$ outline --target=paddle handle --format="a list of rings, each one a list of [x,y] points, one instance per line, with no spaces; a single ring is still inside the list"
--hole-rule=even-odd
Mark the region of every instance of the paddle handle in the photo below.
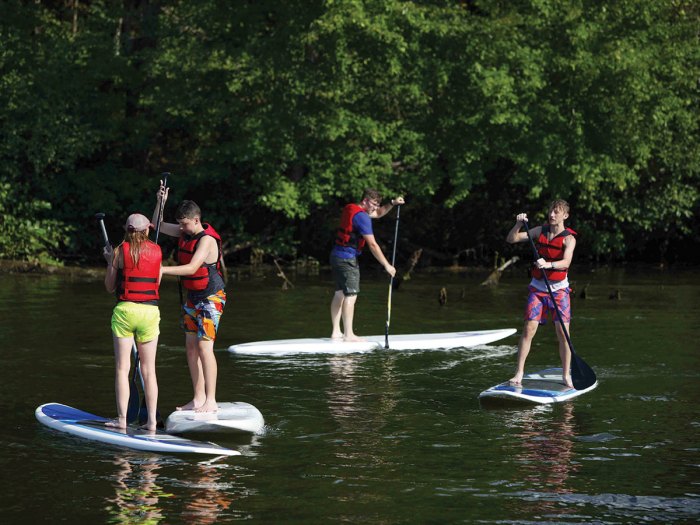
[[[101,229],[102,237],[105,246],[109,245],[109,241],[104,222],[105,213],[97,213],[95,216],[98,222]]]

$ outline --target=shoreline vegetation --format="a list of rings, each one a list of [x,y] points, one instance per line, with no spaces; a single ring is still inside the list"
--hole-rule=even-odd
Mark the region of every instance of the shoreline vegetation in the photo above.
[[[700,84],[699,10],[691,0],[626,0],[587,10],[588,2],[383,1],[343,2],[299,2],[24,2],[13,0],[0,18],[3,77],[0,108],[0,208],[4,221],[0,234],[0,258],[54,263],[98,263],[98,230],[92,219],[101,212],[110,238],[118,238],[124,218],[135,211],[151,215],[161,178],[168,172],[171,191],[163,216],[170,223],[178,201],[193,199],[222,237],[227,263],[251,264],[257,252],[289,262],[302,253],[325,263],[343,205],[360,197],[366,187],[404,198],[399,245],[403,256],[422,248],[421,267],[477,264],[490,266],[495,251],[507,259],[523,252],[502,242],[518,213],[526,212],[533,223],[544,221],[550,201],[563,198],[572,206],[567,224],[581,236],[576,260],[602,264],[626,261],[700,263]],[[388,243],[395,227],[389,216],[375,227],[375,237]]]
[[[55,265],[38,262],[0,259],[0,275],[24,274],[64,276],[70,278],[83,277],[100,279],[104,277],[104,269],[101,265],[87,264],[82,265],[74,264]],[[239,280],[243,278],[264,275],[276,274],[282,284],[285,280],[289,282],[288,277],[296,274],[315,275],[324,272],[330,272],[330,267],[326,265],[299,263],[284,263],[276,260],[271,263],[241,264],[227,267],[228,280]],[[581,263],[576,266],[585,273],[623,269],[630,269],[661,273],[696,268],[696,265],[681,263],[670,265],[636,262],[632,263],[604,264],[598,265]],[[477,264],[469,265],[425,266],[412,271],[418,274],[453,274],[457,273],[484,274],[484,284],[498,284],[498,279],[492,283],[485,282],[500,269]],[[505,274],[518,274],[527,272],[527,263],[520,262],[501,272]],[[366,271],[380,273],[380,269],[372,269],[371,262]],[[399,269],[399,276],[407,281],[406,274]],[[173,261],[166,261],[166,265],[173,265]]]

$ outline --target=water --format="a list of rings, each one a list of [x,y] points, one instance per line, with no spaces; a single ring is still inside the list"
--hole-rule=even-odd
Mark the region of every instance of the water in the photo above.
[[[224,458],[148,454],[112,448],[54,432],[35,421],[34,408],[52,400],[107,416],[114,415],[113,370],[109,324],[113,299],[103,291],[100,279],[3,275],[0,279],[1,406],[5,424],[0,427],[0,516],[3,523],[285,523],[694,523],[700,520],[700,392],[696,335],[700,322],[700,273],[580,271],[578,289],[589,283],[587,300],[575,298],[572,339],[579,354],[598,372],[600,387],[572,402],[555,406],[494,409],[479,406],[478,392],[511,376],[514,365],[517,337],[472,350],[373,353],[356,355],[265,358],[234,356],[225,351],[229,344],[255,340],[329,335],[330,275],[294,276],[295,288],[283,292],[275,275],[233,278],[218,342],[219,401],[248,401],[265,415],[267,429],[258,436],[224,434],[199,436],[242,451],[243,456]],[[438,332],[520,327],[526,284],[522,275],[505,275],[496,290],[478,286],[484,275],[421,272],[393,294],[392,333]],[[181,334],[177,331],[177,288],[171,280],[163,288],[161,337],[158,358],[161,412],[166,415],[191,394]],[[366,274],[356,317],[356,331],[361,334],[383,334],[386,316],[387,280]],[[527,369],[531,371],[558,364],[553,329],[548,325],[537,334]],[[437,303],[440,288],[447,288],[447,305]],[[621,299],[607,299],[617,289]]]

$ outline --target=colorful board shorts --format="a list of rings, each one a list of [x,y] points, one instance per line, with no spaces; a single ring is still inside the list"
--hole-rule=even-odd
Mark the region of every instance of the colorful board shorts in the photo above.
[[[541,325],[546,323],[546,318],[549,316],[552,320],[557,321],[556,313],[549,293],[540,291],[530,285],[525,315],[525,321],[538,321]],[[571,318],[570,295],[570,289],[569,287],[553,292],[557,305],[564,323],[570,323]]]
[[[111,322],[111,327],[113,334],[117,337],[122,338],[133,337],[137,343],[149,342],[157,338],[159,334],[160,313],[158,306],[127,301],[121,301],[114,307]]]
[[[357,295],[360,290],[360,270],[357,258],[343,258],[331,256],[330,263],[336,291],[342,290],[345,296]]]
[[[226,302],[226,292],[222,289],[214,294],[194,302],[188,297],[186,303],[183,307],[183,328],[186,334],[192,333],[197,335],[198,339],[209,341],[215,340],[218,327]]]

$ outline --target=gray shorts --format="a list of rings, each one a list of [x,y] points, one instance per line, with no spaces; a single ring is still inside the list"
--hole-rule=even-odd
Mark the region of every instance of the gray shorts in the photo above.
[[[341,290],[345,296],[357,295],[360,290],[360,271],[358,262],[356,258],[345,259],[331,256],[330,263],[336,291]]]

